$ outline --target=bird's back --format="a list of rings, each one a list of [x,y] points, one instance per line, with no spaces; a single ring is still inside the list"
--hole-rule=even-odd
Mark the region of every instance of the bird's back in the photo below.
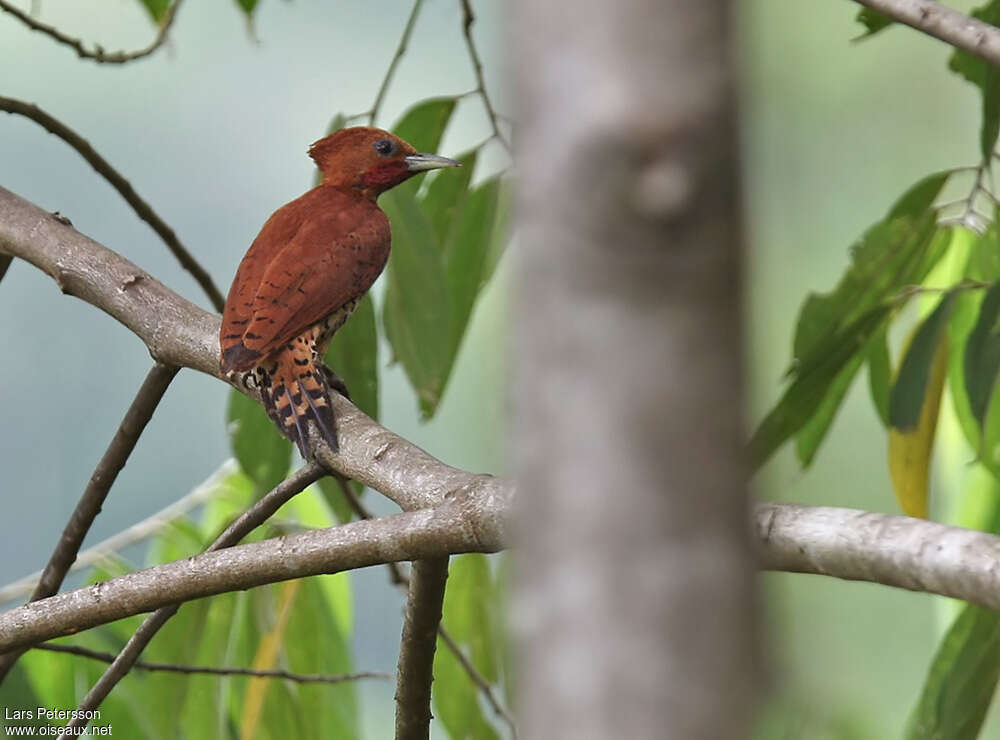
[[[335,188],[320,186],[280,208],[267,221],[240,264],[226,303],[220,335],[223,372],[247,371],[262,358],[279,349],[290,339],[359,298],[371,285],[382,271],[389,252],[390,235],[388,219],[371,199]]]

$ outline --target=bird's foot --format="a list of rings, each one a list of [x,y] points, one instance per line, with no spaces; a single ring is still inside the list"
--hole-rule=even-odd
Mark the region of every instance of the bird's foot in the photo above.
[[[335,391],[350,401],[351,397],[345,381],[336,373],[328,367],[321,364],[320,366],[324,375],[327,384],[329,388]]]

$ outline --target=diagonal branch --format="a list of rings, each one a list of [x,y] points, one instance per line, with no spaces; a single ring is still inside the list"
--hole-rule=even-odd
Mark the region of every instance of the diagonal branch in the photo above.
[[[57,593],[67,573],[74,562],[85,538],[101,509],[109,491],[135,447],[142,432],[151,418],[178,369],[156,363],[147,375],[89,481],[30,597],[30,601],[37,601]],[[17,651],[0,655],[0,684],[21,654]]]
[[[160,22],[157,34],[149,45],[136,51],[123,51],[107,52],[99,44],[94,44],[92,49],[87,48],[86,44],[80,39],[72,37],[62,32],[57,28],[39,21],[6,0],[0,0],[0,10],[11,15],[32,30],[45,34],[59,43],[73,48],[80,58],[90,59],[98,63],[123,64],[148,56],[158,49],[165,42],[182,0],[176,0],[167,10]]]
[[[224,298],[209,274],[180,241],[173,230],[134,189],[129,181],[109,163],[80,135],[36,105],[7,97],[0,96],[0,110],[23,116],[37,123],[75,149],[124,199],[133,209],[135,213],[153,229],[184,269],[188,271],[206,294],[216,310],[221,313],[224,305]]]
[[[363,679],[391,679],[392,675],[384,672],[366,671],[344,674],[327,675],[323,674],[304,674],[277,669],[271,670],[231,667],[200,666],[154,662],[137,661],[133,666],[134,670],[169,672],[191,675],[192,674],[227,676],[243,676],[289,680],[298,683],[315,683],[334,684]],[[87,658],[111,664],[116,658],[115,654],[89,649],[81,646],[49,643],[41,643],[31,648]]]
[[[980,58],[1000,68],[1000,30],[996,27],[930,0],[855,0],[860,4],[879,12],[895,21],[902,23]]]
[[[79,705],[80,712],[69,723],[61,736],[67,736],[68,730],[87,726],[90,710],[96,710],[114,687],[132,668],[142,651],[164,624],[177,612],[181,605],[179,601],[162,607],[146,618]],[[324,469],[316,463],[310,463],[279,484],[227,527],[225,531],[212,543],[206,552],[213,552],[231,547],[263,523],[291,498],[325,475]]]
[[[438,631],[440,626],[448,571],[448,557],[415,561],[412,567],[397,670],[396,697],[395,740],[428,740],[431,720],[431,686],[433,679],[433,667]]]

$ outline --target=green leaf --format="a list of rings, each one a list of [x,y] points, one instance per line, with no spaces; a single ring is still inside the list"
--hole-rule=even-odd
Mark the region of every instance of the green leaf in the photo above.
[[[833,292],[821,295],[813,294],[808,297],[800,314],[793,347],[796,361],[824,345],[837,328],[879,302],[890,297],[910,278],[921,279],[940,258],[947,246],[945,242],[931,248],[934,225],[928,210],[948,178],[948,173],[937,173],[921,180],[905,192],[891,208],[886,220],[871,228],[854,248],[852,265]],[[812,416],[796,434],[797,455],[804,468],[810,464],[826,435],[863,359],[859,354],[833,379]]]
[[[965,363],[967,342],[980,314],[980,309],[985,292],[977,290],[965,290],[957,293],[949,327],[949,351],[948,382],[953,406],[964,434],[972,449],[978,451],[981,445],[980,421],[976,419],[970,402],[966,384]]]
[[[981,426],[986,412],[987,403],[995,385],[1000,366],[1000,281],[988,290],[982,302],[977,320],[968,338],[965,349],[964,366],[965,389],[967,393],[972,413]]]
[[[1000,213],[994,208],[994,221],[982,236],[978,236],[972,246],[966,273],[968,278],[985,282],[992,282],[1000,280],[1000,237],[997,227]],[[966,231],[964,228],[959,231]]]
[[[380,204],[392,221],[393,244],[388,267],[388,283],[385,294],[383,320],[386,333],[394,352],[395,359],[401,362],[417,394],[423,416],[427,418],[432,415],[440,399],[450,360],[449,344],[450,330],[450,299],[439,251],[435,245],[431,226],[412,193],[397,188],[383,196]]]
[[[185,740],[209,740],[239,736],[232,730],[235,726],[230,717],[230,705],[241,695],[247,679],[194,674],[186,678],[189,684],[187,701],[180,707],[176,707],[176,726],[183,727]],[[250,600],[248,592],[220,594],[213,597],[200,638],[197,642],[193,663],[218,666],[230,665],[249,666],[253,653],[243,654],[236,647],[248,637],[255,642],[256,635],[246,635],[250,628],[245,617],[246,607]]]
[[[498,681],[498,642],[495,638],[494,621],[498,612],[489,564],[484,555],[472,554],[454,558],[449,569],[449,581],[443,608],[443,624],[465,655],[491,684]],[[439,639],[434,666],[435,684],[432,696],[436,715],[453,738],[498,738],[497,733],[484,717],[478,698],[478,691],[449,648]]]
[[[874,406],[884,426],[889,426],[889,398],[892,379],[891,361],[888,344],[887,327],[883,327],[873,338],[870,343],[867,359],[870,390]]]
[[[43,704],[31,687],[23,660],[15,663],[10,673],[5,679],[3,687],[3,701],[4,711],[0,713],[0,728],[11,729],[11,735],[16,727],[46,727],[50,724],[43,718],[37,716],[35,710]],[[42,651],[32,651],[36,653]],[[21,717],[16,716],[21,713]]]
[[[863,40],[883,30],[894,23],[890,18],[875,10],[867,8],[861,8],[854,19],[865,27],[865,32],[854,40]]]
[[[508,182],[501,177],[501,182],[493,230],[491,234],[482,278],[484,283],[488,282],[494,273],[510,239],[509,228],[511,213],[511,189]]]
[[[443,249],[456,222],[458,215],[462,210],[468,195],[470,181],[473,175],[477,158],[477,151],[471,151],[457,157],[463,166],[457,170],[438,171],[430,181],[420,202],[432,226],[438,246]]]
[[[241,8],[248,17],[252,16],[258,4],[259,0],[236,0],[237,5]]]
[[[852,249],[852,263],[833,291],[825,294],[810,294],[799,315],[793,346],[793,362],[788,374],[792,382],[777,405],[765,418],[751,440],[751,464],[756,470],[788,439],[802,430],[817,412],[820,416],[804,435],[800,444],[800,457],[805,463],[812,460],[851,381],[840,374],[899,303],[901,287],[920,283],[947,252],[950,244],[950,230],[936,228],[936,211],[930,207],[947,178],[947,173],[939,173],[925,178],[914,185],[893,205],[886,219],[869,228]],[[875,314],[880,314],[875,324],[868,320]]]
[[[922,694],[909,722],[905,736],[907,740],[974,740],[978,736],[994,693],[1000,672],[1000,614],[974,605],[967,605],[942,640],[927,677]]]
[[[949,69],[981,89],[983,101],[983,112],[980,136],[980,149],[984,162],[990,163],[1000,127],[1000,73],[989,63],[964,51],[956,49],[949,60]],[[972,16],[994,26],[1000,26],[1000,0],[993,0],[971,12]]]
[[[352,402],[370,417],[377,420],[379,415],[378,378],[378,342],[374,306],[370,293],[366,294],[361,300],[350,318],[334,335],[324,359],[325,363],[345,381],[351,395]]]
[[[888,220],[904,216],[919,217],[930,208],[940,193],[944,185],[952,173],[948,171],[943,171],[926,176],[910,187],[891,207],[888,214]]]
[[[806,424],[822,403],[831,385],[843,369],[863,348],[874,334],[880,330],[892,311],[892,306],[881,306],[860,317],[831,338],[826,353],[815,352],[793,369],[793,379],[780,400],[759,425],[750,442],[750,459],[754,469],[759,468],[776,449]]]
[[[838,374],[830,385],[822,401],[809,420],[796,435],[796,454],[803,467],[810,465],[820,445],[825,437],[846,394],[865,357],[864,353],[857,353]]]
[[[868,230],[853,248],[852,264],[833,291],[826,294],[810,294],[800,313],[793,345],[794,356],[797,361],[826,344],[837,329],[856,319],[882,301],[895,295],[902,286],[919,283],[946,250],[949,242],[947,235],[935,229],[935,214],[927,212],[918,217],[900,216],[878,223]]]
[[[165,17],[168,10],[174,0],[140,0],[141,5],[146,9],[156,24],[161,24]]]
[[[344,631],[342,623],[334,616],[323,582],[336,580],[347,585],[346,573],[333,576],[321,576],[301,580],[299,593],[290,616],[282,647],[288,669],[300,673],[333,675],[352,672],[353,665],[350,633]],[[304,733],[290,737],[317,738],[328,737],[349,739],[359,737],[358,723],[359,719],[357,692],[355,682],[350,681],[337,684],[302,684],[295,687],[299,702],[306,710],[303,717]]]
[[[155,729],[149,736],[168,737],[177,729],[177,710],[188,700],[199,702],[199,698],[191,692],[191,686],[188,676],[159,672],[142,674],[142,684],[126,687],[130,693],[125,697],[141,715],[149,727]],[[144,651],[144,659],[156,662],[168,662],[190,665],[196,662],[198,647],[204,633],[208,614],[213,604],[208,599],[185,604],[158,632],[156,638]],[[156,696],[157,702],[149,702],[149,696]]]
[[[291,442],[280,435],[262,406],[232,388],[227,416],[230,439],[233,452],[242,470],[256,485],[258,493],[265,493],[282,481],[287,474],[291,463]]]
[[[988,402],[982,426],[982,446],[979,452],[980,459],[984,466],[1000,479],[1000,383],[994,386]]]
[[[392,133],[413,146],[418,152],[429,153],[436,153],[456,105],[456,98],[444,97],[422,101],[405,112],[392,128]],[[417,177],[409,180],[393,189],[390,193],[404,192],[413,195],[418,191],[421,178]]]
[[[890,393],[889,412],[890,427],[906,431],[916,428],[923,408],[932,364],[948,322],[948,318],[954,303],[955,292],[949,292],[940,302],[937,307],[919,327],[902,361],[898,375]]]
[[[475,301],[485,283],[484,275],[489,241],[493,230],[500,188],[500,178],[492,178],[470,191],[457,218],[453,220],[444,254],[445,274],[450,300],[450,335],[451,365],[454,361],[469,321]]]

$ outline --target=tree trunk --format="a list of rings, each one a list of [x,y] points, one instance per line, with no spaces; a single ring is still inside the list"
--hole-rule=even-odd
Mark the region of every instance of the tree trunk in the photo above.
[[[513,29],[520,128],[519,258],[515,448],[519,468],[520,536],[514,622],[519,635],[520,699],[524,738],[733,738],[747,736],[753,695],[756,615],[743,451],[739,266],[740,230],[735,96],[728,2],[663,0],[516,0]]]

